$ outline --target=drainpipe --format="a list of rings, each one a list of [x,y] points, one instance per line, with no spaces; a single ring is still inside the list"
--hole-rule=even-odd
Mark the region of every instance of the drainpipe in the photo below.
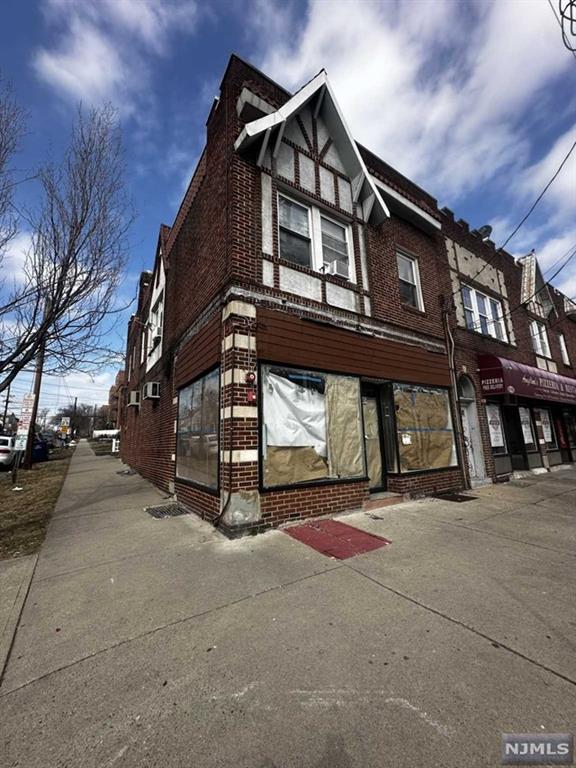
[[[454,428],[457,448],[460,458],[461,466],[465,487],[470,490],[471,486],[469,476],[466,448],[463,438],[463,430],[454,358],[455,348],[454,340],[449,326],[448,317],[449,313],[445,305],[445,298],[441,295],[442,319],[446,346],[448,353],[449,369],[452,388],[452,401],[454,416]]]

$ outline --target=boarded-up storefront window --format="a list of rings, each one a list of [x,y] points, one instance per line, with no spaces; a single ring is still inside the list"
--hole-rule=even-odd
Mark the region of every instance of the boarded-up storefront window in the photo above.
[[[179,478],[192,481],[216,489],[218,485],[218,466],[219,444],[218,434],[219,422],[219,368],[210,373],[179,391],[176,475]]]
[[[365,473],[362,440],[359,381],[355,378],[300,370],[265,366],[262,370],[263,404],[263,452],[264,484],[268,487],[330,479],[363,477]]]
[[[400,470],[404,472],[444,468],[457,465],[457,461],[448,393],[446,390],[429,388],[411,385],[394,384],[394,399],[396,414],[396,423],[400,462]]]

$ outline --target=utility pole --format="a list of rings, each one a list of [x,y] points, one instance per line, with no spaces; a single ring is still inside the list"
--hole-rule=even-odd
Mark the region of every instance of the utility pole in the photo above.
[[[6,395],[4,411],[3,418],[2,426],[3,432],[6,432],[6,424],[9,404],[10,402],[10,392],[11,384],[9,384],[7,388]]]
[[[96,427],[97,405],[98,404],[94,404],[93,412],[92,425],[92,433],[93,433]]]
[[[31,469],[32,465],[33,451],[33,446],[35,434],[35,427],[39,402],[44,363],[45,349],[44,342],[39,349],[37,358],[33,392],[34,399],[26,446],[23,464],[23,469]]]
[[[71,440],[75,439],[75,431],[76,427],[75,426],[77,406],[77,395],[74,400],[74,404],[70,425]]]

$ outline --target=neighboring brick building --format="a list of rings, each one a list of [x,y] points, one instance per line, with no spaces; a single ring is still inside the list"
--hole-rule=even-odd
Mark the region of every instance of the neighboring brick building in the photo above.
[[[453,303],[450,324],[455,346],[454,359],[466,459],[465,470],[470,484],[507,480],[514,471],[543,470],[576,460],[576,381],[572,364],[576,359],[576,304],[545,282],[533,252],[517,260],[501,251],[462,221],[455,222],[451,211],[443,209],[443,230],[445,234],[450,279],[446,287],[447,305]]]
[[[119,428],[121,423],[121,409],[124,401],[123,392],[125,385],[125,370],[119,370],[116,376],[114,384],[110,387],[109,392],[108,404],[109,410],[109,421],[115,428]]]
[[[462,451],[459,405],[453,385],[464,364],[478,386],[473,335],[458,328],[458,300],[452,311],[451,258],[445,235],[489,257],[495,252],[437,208],[435,199],[352,140],[323,70],[293,96],[233,55],[207,122],[206,146],[172,227],[161,226],[153,271],[141,275],[138,308],[128,327],[126,383],[121,449],[124,460],[191,509],[234,536],[304,516],[333,513],[359,506],[372,493],[387,491],[416,494],[440,492],[465,485],[458,457]],[[522,271],[505,253],[502,258],[510,305],[520,301],[516,275]],[[452,360],[446,350],[450,332],[463,338],[463,355]],[[479,431],[489,447],[485,412],[478,406]],[[497,476],[489,451],[482,479]],[[566,335],[574,344],[572,325]]]

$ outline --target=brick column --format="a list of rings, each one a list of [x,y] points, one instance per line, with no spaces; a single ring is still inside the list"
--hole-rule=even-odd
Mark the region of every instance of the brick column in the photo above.
[[[239,535],[249,529],[258,529],[261,525],[260,499],[258,487],[258,381],[256,343],[256,307],[246,302],[232,301],[225,306],[222,317],[223,327],[221,376],[221,445],[220,468],[221,492],[221,526],[230,536]]]

